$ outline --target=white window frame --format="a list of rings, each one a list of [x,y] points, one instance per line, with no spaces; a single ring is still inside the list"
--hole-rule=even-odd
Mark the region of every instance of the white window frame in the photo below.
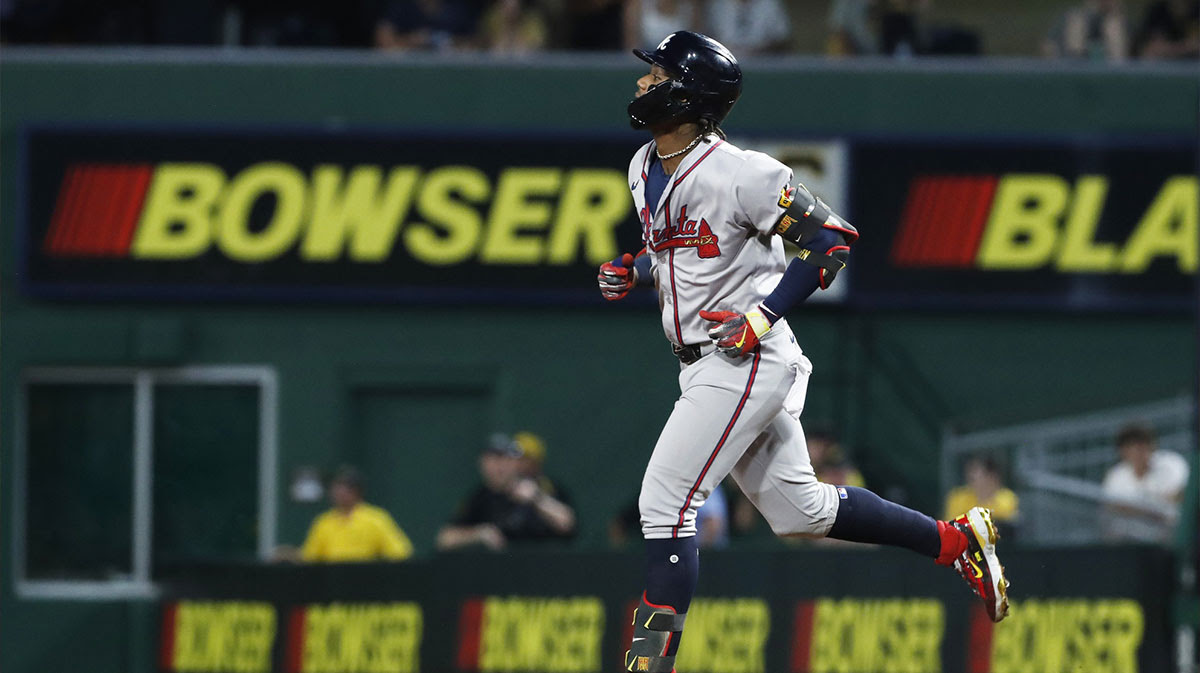
[[[226,365],[167,368],[101,367],[42,367],[25,369],[16,398],[14,431],[15,445],[12,515],[14,584],[18,597],[41,599],[104,600],[123,598],[155,598],[159,593],[151,575],[153,515],[153,457],[154,386],[159,385],[253,385],[259,388],[258,467],[258,555],[261,560],[269,559],[276,545],[277,523],[277,480],[278,384],[275,370],[265,366]],[[26,575],[27,458],[28,450],[27,418],[29,387],[37,384],[131,385],[134,393],[133,423],[131,578],[115,580],[29,580]]]

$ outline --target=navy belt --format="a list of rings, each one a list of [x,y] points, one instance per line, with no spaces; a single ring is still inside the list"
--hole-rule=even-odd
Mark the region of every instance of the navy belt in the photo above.
[[[704,356],[714,351],[716,347],[712,342],[682,346],[676,345],[672,345],[673,352],[680,361],[685,365],[689,365],[697,361]]]

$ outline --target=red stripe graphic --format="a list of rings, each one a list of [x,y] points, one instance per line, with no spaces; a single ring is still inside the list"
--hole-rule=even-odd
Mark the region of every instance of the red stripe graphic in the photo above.
[[[944,179],[939,179],[931,182],[929,195],[924,204],[924,211],[920,225],[920,236],[915,242],[914,256],[919,262],[930,255],[932,245],[936,244],[938,237],[938,223],[936,219],[943,202],[946,190],[946,183]]]
[[[985,229],[989,218],[994,197],[998,182],[998,178],[994,176],[981,176],[976,179],[976,190],[974,206],[964,224],[964,238],[963,243],[958,252],[957,262],[959,266],[968,267],[973,264]]]
[[[92,197],[94,209],[90,214],[90,221],[86,223],[85,245],[80,252],[85,255],[98,257],[105,256],[106,240],[112,236],[109,230],[111,226],[111,217],[120,187],[116,167],[106,165],[95,168],[96,180]]]
[[[958,230],[955,224],[961,217],[962,201],[956,197],[958,192],[958,178],[946,178],[938,181],[939,195],[937,206],[929,220],[930,226],[929,231],[931,235],[923,247],[927,251],[930,260],[940,266],[944,265],[947,251],[953,247]]]
[[[919,176],[912,181],[892,251],[892,263],[899,267],[929,267],[960,268],[969,267],[973,263],[988,217],[997,182],[996,176]]]
[[[75,164],[68,169],[63,181],[43,246],[50,255],[60,257],[122,257],[128,253],[153,173],[153,166],[149,164]]]
[[[814,622],[815,601],[802,601],[797,604],[795,614],[794,645],[791,669],[791,673],[810,673],[811,667],[811,652],[812,634]]]
[[[62,233],[57,242],[60,255],[71,255],[76,247],[76,240],[79,235],[85,216],[91,182],[92,172],[89,165],[84,164],[79,166],[75,173],[74,180],[73,195],[70,206],[64,216]]]
[[[53,256],[59,251],[67,217],[66,213],[69,211],[76,197],[78,184],[78,167],[70,166],[65,173],[46,237],[43,243],[43,250]]]
[[[967,658],[967,673],[990,673],[991,663],[993,629],[994,625],[982,605],[976,603],[971,607],[968,627]]]
[[[288,620],[284,667],[285,673],[300,673],[303,665],[303,655],[306,631],[306,609],[303,605],[291,608]]]
[[[898,230],[892,253],[893,264],[897,266],[905,266],[909,264],[914,256],[916,233],[920,225],[924,220],[924,204],[928,197],[930,189],[930,180],[923,178],[916,178],[910,186],[909,195]]]
[[[174,671],[174,659],[177,622],[177,603],[170,603],[163,611],[161,630],[160,669],[166,671]]]
[[[751,392],[761,357],[761,350],[755,349],[754,358],[748,381],[743,394],[734,412],[723,433],[710,455],[702,471],[689,491],[684,504],[679,513],[677,525],[673,526],[672,537],[677,539],[679,530],[684,524],[685,513],[689,509],[692,498],[728,437],[734,426]]]
[[[673,263],[675,250],[673,247],[669,252],[669,266],[672,296],[672,306],[674,314],[674,321],[678,343],[681,346],[686,345],[682,336],[676,287],[674,265]],[[671,215],[670,195],[668,194],[666,201],[666,221],[670,227]]]
[[[457,655],[457,669],[464,671],[476,671],[479,667],[479,657],[484,603],[482,599],[470,599],[463,603],[460,616],[459,631],[459,647]]]
[[[681,182],[710,154],[724,142],[722,141],[718,141],[709,149],[673,183],[672,187],[676,186]]]
[[[961,243],[965,229],[963,225],[968,212],[972,208],[971,195],[973,178],[965,177],[956,177],[942,180],[945,190],[942,203],[934,218],[937,235],[934,244],[931,248],[936,262],[939,266],[954,266],[955,251]]]

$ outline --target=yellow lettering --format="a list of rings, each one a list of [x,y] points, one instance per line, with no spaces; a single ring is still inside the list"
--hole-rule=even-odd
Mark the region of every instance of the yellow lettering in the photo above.
[[[1065,208],[1070,188],[1063,179],[1053,175],[1025,174],[1005,176],[998,186],[991,213],[978,254],[978,264],[985,268],[1011,270],[1032,269],[1046,264],[1052,257],[1058,236],[1058,220]]]
[[[499,178],[487,228],[487,233],[480,257],[484,263],[529,265],[538,264],[542,255],[543,242],[540,236],[519,235],[521,230],[544,230],[549,223],[552,208],[544,201],[535,200],[530,197],[555,195],[559,187],[562,175],[559,168],[511,168],[504,171]]]
[[[477,169],[469,166],[445,166],[429,173],[420,192],[417,204],[418,211],[429,223],[416,222],[406,226],[404,233],[405,246],[415,259],[433,265],[450,265],[465,261],[476,249],[483,228],[478,211],[461,201],[478,203],[487,198],[490,188],[487,176]],[[455,199],[452,195],[458,195],[462,200]]]
[[[505,598],[492,597],[485,600],[480,635],[479,670],[485,673],[537,673],[543,671],[553,671],[565,673],[594,673],[600,671],[600,649],[604,625],[604,606],[599,599],[591,597],[552,599],[511,597]]]
[[[271,654],[276,632],[276,617],[274,608],[270,604],[255,602],[202,602],[184,601],[177,604],[172,667],[180,673],[214,673],[230,671],[237,673],[264,673],[271,669]]]
[[[686,631],[687,636],[681,643],[676,663],[679,670],[719,673],[761,673],[765,668],[765,647],[770,627],[770,614],[766,602],[758,599],[696,599],[689,608]]]
[[[1095,232],[1105,200],[1108,188],[1108,180],[1102,176],[1091,175],[1082,177],[1077,181],[1072,205],[1066,221],[1063,244],[1055,266],[1061,271],[1097,273],[1112,270],[1116,256],[1116,245],[1112,243],[1094,243]]]
[[[1198,179],[1194,176],[1175,176],[1166,182],[1145,214],[1127,243],[1121,261],[1121,271],[1125,273],[1140,273],[1146,270],[1156,256],[1175,256],[1180,271],[1188,274],[1196,272],[1200,231],[1200,213]]]
[[[302,670],[306,673],[416,673],[419,669],[419,652],[423,629],[423,618],[420,606],[415,603],[359,604],[332,603],[325,605],[311,605],[306,607]]]
[[[809,668],[812,673],[855,673],[866,670],[879,671],[883,673],[941,673],[940,653],[944,630],[944,607],[939,601],[931,599],[871,599],[820,599],[815,604]]]
[[[606,169],[574,169],[568,175],[548,244],[547,261],[555,265],[566,265],[574,262],[582,243],[584,259],[594,265],[614,258],[617,254],[616,226],[623,221],[631,206],[631,196],[626,184],[624,173]]]
[[[386,185],[381,192],[382,170],[379,166],[370,165],[356,166],[343,183],[343,168],[336,165],[322,165],[313,170],[311,222],[301,247],[301,257],[314,261],[333,261],[342,256],[346,241],[350,238],[350,258],[362,262],[381,262],[390,255],[404,215],[408,210],[419,173],[414,166],[397,166],[390,171]]]
[[[992,673],[1069,673],[1086,670],[1090,673],[1136,673],[1138,669],[1137,652],[1143,637],[1144,619],[1141,607],[1136,601],[1124,599],[1087,600],[1081,599],[1031,599],[1012,606],[1010,617],[993,630],[991,669]]]
[[[269,162],[249,166],[231,182],[217,221],[218,245],[232,260],[247,262],[260,262],[277,257],[293,244],[300,230],[306,190],[305,177],[294,167],[285,163]],[[274,193],[275,199],[272,216],[267,224],[258,231],[251,231],[250,213],[255,203],[267,193]]]
[[[158,167],[154,174],[131,251],[134,258],[169,259],[183,259],[198,256],[207,250],[211,243],[212,235],[211,217],[213,206],[225,182],[225,176],[221,169],[211,164],[195,163],[166,163]]]

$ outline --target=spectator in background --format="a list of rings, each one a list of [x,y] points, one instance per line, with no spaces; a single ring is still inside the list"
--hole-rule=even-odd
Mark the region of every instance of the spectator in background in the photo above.
[[[513,435],[512,439],[520,453],[518,464],[518,471],[521,477],[533,481],[541,491],[566,503],[569,499],[561,487],[546,475],[544,471],[544,464],[546,456],[546,449],[545,444],[541,437],[528,431],[522,431]]]
[[[568,49],[587,51],[605,51],[621,49],[631,38],[625,36],[626,18],[623,0],[566,0],[567,45]]]
[[[1185,458],[1174,452],[1157,450],[1155,433],[1148,426],[1133,424],[1120,429],[1116,439],[1120,461],[1107,472],[1102,485],[1104,494],[1109,500],[1106,513],[1109,537],[1116,540],[1160,543],[1169,541],[1189,474],[1189,467]]]
[[[945,502],[945,511],[950,520],[976,506],[986,507],[991,510],[993,522],[1001,529],[1001,534],[1011,533],[1019,512],[1019,503],[1018,496],[1003,484],[999,467],[995,459],[989,456],[973,456],[967,460],[963,468],[965,484],[953,489],[947,494]]]
[[[484,48],[494,53],[505,54],[525,54],[542,50],[546,47],[548,31],[546,18],[537,6],[527,0],[497,0],[485,13],[481,21],[481,38]]]
[[[424,50],[447,51],[475,46],[475,34],[479,18],[476,5],[469,0],[389,0],[384,7],[375,27],[375,44],[377,48],[388,50]]]
[[[704,503],[697,511],[696,519],[697,533],[697,543],[701,549],[722,548],[727,547],[729,543],[729,515],[727,502],[723,488],[719,483],[712,491]]]
[[[872,29],[873,0],[835,0],[831,5],[828,21],[830,32],[826,47],[826,54],[836,57],[872,54],[878,49],[876,36]]]
[[[1138,36],[1138,57],[1147,60],[1184,59],[1200,57],[1200,0],[1157,0],[1147,7]]]
[[[787,49],[791,35],[789,18],[780,0],[725,0],[710,3],[708,7],[708,27],[711,35],[739,56],[757,53],[781,52]]]
[[[822,482],[842,486],[866,487],[865,480],[860,472],[845,456],[837,437],[829,430],[818,429],[805,433],[810,460],[817,479]],[[841,547],[857,544],[826,537],[809,540],[790,540],[792,544],[803,542],[825,547]]]
[[[501,550],[511,542],[540,540],[569,539],[575,534],[576,520],[574,510],[559,498],[544,492],[535,479],[521,473],[521,447],[508,435],[496,434],[480,456],[479,463],[482,482],[460,506],[455,518],[438,533],[437,546],[441,551],[481,545],[491,550]]]
[[[361,474],[354,468],[342,467],[330,482],[330,496],[333,508],[317,517],[310,529],[300,554],[301,560],[308,562],[345,562],[383,560],[403,561],[412,556],[413,551],[411,542],[386,511],[363,501],[364,484]]]
[[[652,50],[668,35],[679,30],[700,31],[700,8],[697,0],[625,0],[625,31],[627,48],[640,48]]]
[[[846,458],[838,440],[832,433],[822,430],[813,430],[806,435],[809,456],[817,479],[822,482],[838,485],[865,488],[865,481],[860,471]]]
[[[809,458],[815,475],[820,482],[865,488],[865,481],[861,473],[845,456],[835,435],[827,430],[816,429],[805,432]],[[762,516],[741,490],[732,485],[730,512],[730,523],[733,534],[742,540],[754,539],[776,541]],[[815,542],[822,545],[840,545],[842,541],[824,538]]]
[[[911,56],[922,53],[921,27],[921,15],[930,9],[930,0],[879,0],[879,23],[880,49],[881,53],[901,57]]]
[[[696,519],[698,544],[702,548],[723,548],[728,546],[730,528],[729,510],[723,486],[718,485],[698,510]],[[618,549],[625,548],[631,539],[642,542],[640,514],[636,496],[624,506],[608,523],[608,535],[610,546]],[[733,486],[740,497],[740,490]]]
[[[1129,55],[1129,31],[1126,17],[1121,0],[1087,0],[1081,4],[1067,10],[1058,20],[1043,43],[1043,52],[1048,58],[1071,58],[1104,61],[1124,61]]]
[[[610,547],[617,549],[625,548],[631,539],[640,543],[642,541],[639,506],[637,496],[633,496],[609,522],[607,532]]]

